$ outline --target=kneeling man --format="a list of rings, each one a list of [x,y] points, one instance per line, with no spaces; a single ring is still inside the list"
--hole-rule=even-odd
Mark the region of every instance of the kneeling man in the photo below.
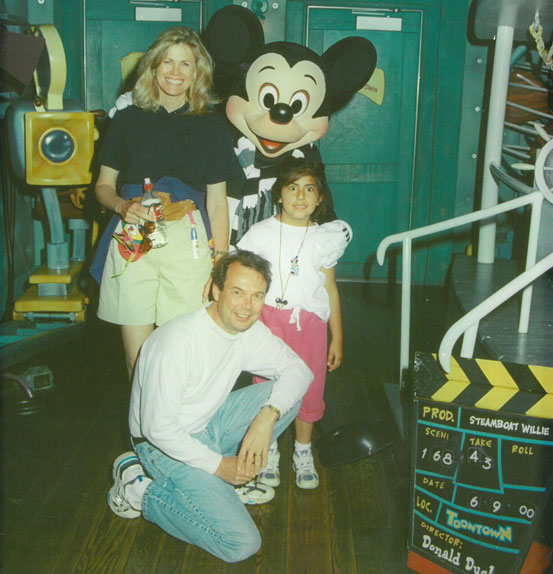
[[[213,303],[193,313],[176,318],[154,331],[143,345],[135,370],[129,418],[131,435],[135,451],[123,454],[114,462],[113,473],[115,483],[108,495],[109,506],[119,517],[134,518],[142,515],[173,536],[200,547],[228,563],[243,560],[259,551],[261,540],[258,530],[242,503],[264,503],[274,496],[273,489],[252,481],[266,463],[269,446],[296,417],[302,398],[313,378],[311,371],[293,351],[258,320],[271,279],[269,263],[253,253],[240,251],[218,260],[213,277]],[[272,380],[231,392],[238,377],[243,370]]]

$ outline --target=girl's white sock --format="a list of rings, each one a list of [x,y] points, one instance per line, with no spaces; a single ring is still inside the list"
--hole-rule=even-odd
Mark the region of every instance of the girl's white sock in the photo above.
[[[307,443],[301,443],[296,440],[295,439],[294,446],[295,452],[304,452],[311,451],[311,442]]]

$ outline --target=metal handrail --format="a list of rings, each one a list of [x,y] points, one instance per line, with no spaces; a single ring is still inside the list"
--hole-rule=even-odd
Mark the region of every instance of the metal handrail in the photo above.
[[[532,187],[528,186],[524,184],[514,177],[511,176],[501,169],[494,164],[490,164],[490,170],[496,179],[498,179],[519,193],[529,194],[534,192],[536,190]]]
[[[460,357],[471,358],[473,353],[476,333],[480,320],[508,299],[526,287],[544,273],[553,267],[553,252],[512,280],[471,310],[449,328],[441,342],[438,355],[441,366],[448,373],[451,369],[451,358],[452,350],[459,337],[464,335]]]
[[[386,252],[389,246],[395,243],[402,243],[402,278],[400,356],[400,384],[403,379],[403,373],[409,366],[409,353],[411,290],[411,262],[412,240],[485,219],[528,205],[532,206],[526,264],[526,270],[530,269],[536,262],[539,228],[543,195],[539,190],[491,207],[420,228],[390,235],[382,240],[377,249],[377,260],[379,264],[383,265]],[[532,286],[528,285],[523,292],[519,324],[519,332],[525,333],[528,329],[532,292]],[[476,337],[476,329],[471,335]]]

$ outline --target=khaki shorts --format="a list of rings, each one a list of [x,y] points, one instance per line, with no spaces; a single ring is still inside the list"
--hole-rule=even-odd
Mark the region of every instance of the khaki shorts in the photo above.
[[[192,258],[191,219],[187,216],[180,220],[167,222],[168,244],[161,248],[151,250],[126,266],[127,262],[120,254],[117,241],[111,241],[102,277],[98,314],[99,318],[115,324],[126,325],[138,325],[161,324],[175,317],[198,309],[202,304],[203,289],[210,275],[212,267],[211,255],[205,230],[200,213],[197,209],[193,213],[199,240],[199,258]]]

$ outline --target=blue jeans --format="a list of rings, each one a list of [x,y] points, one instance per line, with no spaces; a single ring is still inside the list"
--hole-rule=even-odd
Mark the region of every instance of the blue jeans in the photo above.
[[[258,529],[232,486],[216,476],[168,457],[148,442],[142,442],[136,446],[135,450],[146,472],[154,480],[146,489],[142,502],[142,515],[173,536],[203,549],[226,562],[236,562],[244,560],[258,551],[262,542]],[[235,456],[238,452],[241,442],[254,419],[271,394],[273,382],[269,381],[232,392],[203,431],[192,436],[225,457]],[[300,406],[299,402],[293,409],[282,416],[274,425],[273,440],[277,438],[295,418]]]

